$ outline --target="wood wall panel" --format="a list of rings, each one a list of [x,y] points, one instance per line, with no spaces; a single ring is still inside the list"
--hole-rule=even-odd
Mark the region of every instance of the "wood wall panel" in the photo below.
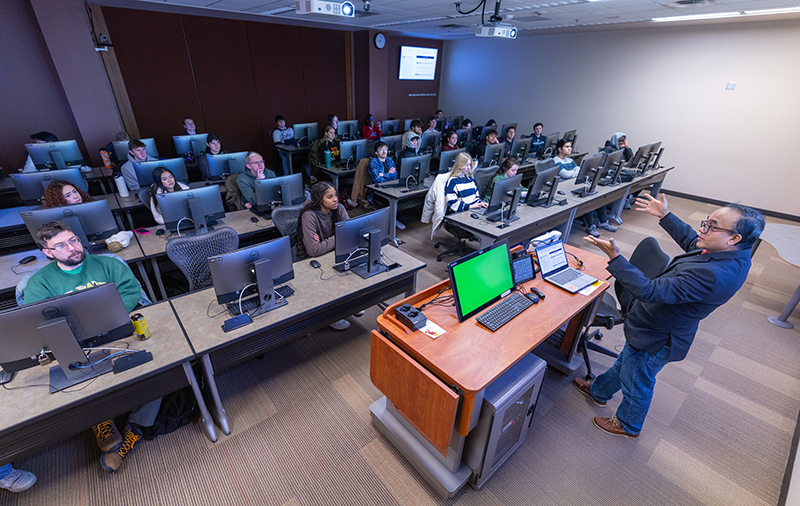
[[[356,118],[363,118],[370,114],[369,107],[370,85],[369,45],[371,44],[368,31],[362,31],[353,33],[354,75],[354,80],[355,110]]]
[[[303,65],[303,69],[306,109],[306,122],[318,122],[321,128],[327,124],[327,114],[336,114],[342,118],[347,117],[347,100],[344,32],[337,30],[329,30],[306,28],[300,30]]]
[[[246,23],[242,21],[194,16],[183,16],[183,24],[198,95],[202,109],[202,118],[208,132],[220,136],[225,151],[232,152],[253,150],[264,151],[262,131],[248,41]]]
[[[166,155],[172,152],[171,137],[183,133],[182,122],[185,115],[194,118],[199,132],[206,131],[186,43],[181,15],[168,13],[129,9],[104,7],[106,21],[140,132],[141,137],[154,137],[160,154]]]

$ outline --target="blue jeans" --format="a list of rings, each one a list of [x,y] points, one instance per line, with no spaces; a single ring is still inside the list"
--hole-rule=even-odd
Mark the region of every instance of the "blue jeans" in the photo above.
[[[611,368],[596,378],[591,385],[591,395],[599,401],[609,401],[617,391],[622,390],[623,400],[616,413],[622,428],[630,434],[639,434],[648,411],[651,402],[657,374],[669,361],[670,347],[666,346],[655,355],[642,351],[638,351],[626,342],[624,348]]]
[[[12,468],[11,462],[7,464],[2,466],[0,466],[0,479],[6,478],[5,477],[13,470]]]

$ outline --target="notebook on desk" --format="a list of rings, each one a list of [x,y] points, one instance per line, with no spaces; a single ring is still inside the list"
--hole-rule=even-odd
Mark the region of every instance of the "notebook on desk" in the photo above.
[[[541,245],[536,248],[536,253],[543,279],[548,282],[571,293],[575,293],[597,281],[597,279],[582,272],[569,267],[566,252],[562,241],[554,241],[552,243]]]

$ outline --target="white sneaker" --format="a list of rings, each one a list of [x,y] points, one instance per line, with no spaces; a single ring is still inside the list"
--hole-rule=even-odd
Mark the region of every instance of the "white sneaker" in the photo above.
[[[406,227],[402,222],[398,221],[396,221],[396,228],[400,230],[405,230],[406,228]]]
[[[330,323],[330,327],[336,330],[344,330],[350,327],[350,322],[345,319],[343,319],[338,321],[331,324]]]
[[[32,487],[37,482],[37,477],[32,473],[24,470],[12,469],[10,473],[4,478],[0,480],[0,488],[5,489],[11,492],[22,492]]]
[[[352,200],[348,198],[347,200],[347,204],[352,208],[354,209],[358,207],[358,203],[353,201]]]
[[[613,232],[617,231],[619,227],[610,224],[607,220],[606,222],[600,223],[596,226],[599,228]]]
[[[600,237],[601,235],[598,231],[596,225],[592,225],[586,229],[586,232],[590,235],[594,237]]]

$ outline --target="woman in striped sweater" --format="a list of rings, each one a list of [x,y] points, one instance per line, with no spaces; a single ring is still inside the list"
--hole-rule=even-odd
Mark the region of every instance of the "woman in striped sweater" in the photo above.
[[[450,212],[459,212],[471,209],[485,208],[489,205],[480,198],[477,187],[471,174],[473,164],[472,159],[468,154],[462,152],[456,156],[455,161],[445,188],[447,207]]]

